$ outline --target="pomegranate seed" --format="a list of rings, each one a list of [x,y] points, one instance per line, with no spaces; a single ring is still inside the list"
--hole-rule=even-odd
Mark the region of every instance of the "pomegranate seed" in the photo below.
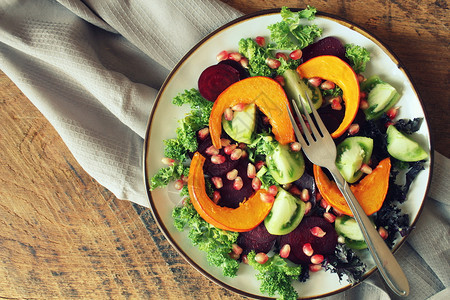
[[[323,90],[327,90],[334,89],[335,87],[335,83],[331,81],[327,80],[323,82],[322,82],[320,86]]]
[[[293,186],[290,188],[289,187],[289,191],[292,195],[296,196],[300,196],[301,194],[301,193],[300,189],[296,186],[295,185]]]
[[[261,264],[263,264],[267,262],[268,261],[268,257],[266,253],[261,252],[257,254],[256,253],[255,260],[255,261]]]
[[[338,98],[339,97],[336,97],[331,100],[331,108],[334,110],[342,110],[342,105]]]
[[[198,137],[202,140],[204,140],[209,134],[209,128],[207,127],[204,128],[199,130],[198,133]]]
[[[229,145],[230,145],[231,141],[228,139],[222,138],[221,141],[221,146],[225,147]]]
[[[248,259],[247,255],[243,255],[241,258],[243,263],[246,264],[248,264]]]
[[[233,243],[232,246],[232,252],[237,254],[240,255],[242,254],[243,250],[238,244]]]
[[[322,254],[313,254],[315,255],[311,256],[311,262],[316,265],[320,264],[322,263],[324,258]]]
[[[237,147],[237,145],[235,144],[231,144],[227,146],[224,149],[225,154],[230,155],[231,155],[231,154]]]
[[[255,178],[256,174],[256,168],[252,163],[248,163],[247,172],[247,176],[250,178]]]
[[[361,91],[360,94],[360,99],[366,99],[368,95],[367,92]]]
[[[265,45],[265,38],[261,36],[257,36],[255,39],[256,43],[261,47],[264,47]]]
[[[364,110],[369,108],[369,104],[367,100],[361,99],[360,102],[360,106],[359,104],[360,109],[363,109]]]
[[[309,201],[310,197],[310,195],[309,190],[305,188],[306,189],[303,189],[301,193],[300,198],[303,202],[305,202]]]
[[[211,156],[211,162],[214,164],[220,164],[224,163],[226,159],[225,158],[223,155],[217,154],[219,155],[215,155]]]
[[[319,87],[321,85],[322,81],[322,79],[318,77],[313,77],[308,79],[309,84],[315,87]]]
[[[280,67],[281,63],[279,60],[271,58],[267,58],[266,60],[266,64],[272,69],[276,69]]]
[[[312,272],[316,272],[321,271],[319,270],[323,267],[319,264],[310,264],[309,266],[309,270]]]
[[[288,58],[286,54],[279,52],[275,54],[275,56],[277,59],[281,59],[281,58],[285,60],[286,61],[288,61]]]
[[[383,227],[379,227],[378,230],[378,232],[384,241],[388,236],[388,233],[386,229]]]
[[[336,218],[336,216],[328,212],[325,212],[323,215],[324,218],[330,223],[334,223]]]
[[[234,179],[233,188],[236,190],[241,190],[243,186],[243,181],[241,177],[239,176],[238,176]]]
[[[185,184],[188,183],[188,176],[182,175],[181,178]]]
[[[338,243],[343,244],[345,243],[345,237],[341,236],[338,236],[338,240],[337,238]]]
[[[280,253],[280,257],[284,258],[288,258],[289,254],[290,254],[291,248],[289,244],[285,244],[280,250],[279,255]]]
[[[269,193],[261,193],[261,200],[264,202],[269,203],[273,203],[275,199],[274,196]]]
[[[268,190],[269,194],[274,195],[272,196],[276,196],[278,192],[278,189],[276,185],[273,185],[269,187]]]
[[[363,172],[365,174],[371,174],[373,170],[372,169],[369,165],[365,164],[362,164],[360,168],[361,172]]]
[[[228,58],[229,59],[233,60],[237,62],[238,62],[242,59],[242,55],[240,53],[236,52],[231,52],[233,53],[229,53]]]
[[[314,227],[310,229],[311,234],[317,237],[321,238],[326,235],[326,232],[322,230],[323,229],[317,226]]]
[[[312,256],[314,252],[314,251],[310,243],[305,243],[302,248],[303,252],[306,256]]]
[[[242,57],[242,59],[240,61],[241,66],[244,68],[248,69],[249,63],[248,59],[244,57]]]
[[[230,171],[226,174],[226,176],[228,180],[232,180],[236,179],[238,175],[238,170],[236,169],[234,169]]]
[[[233,119],[234,115],[233,110],[230,108],[226,108],[224,112],[224,117],[227,121],[231,121]]]
[[[292,51],[289,55],[290,58],[294,60],[297,60],[301,58],[302,56],[302,51],[299,49]]]
[[[274,78],[281,86],[285,86],[285,80],[283,76],[279,75],[278,75]]]
[[[389,109],[386,113],[388,117],[392,120],[398,115],[398,113],[399,107],[396,107]]]
[[[270,123],[270,119],[266,116],[263,116],[263,123],[265,124],[269,124]]]
[[[246,105],[244,103],[241,103],[237,104],[230,108],[234,111],[239,111],[237,112],[243,111]]]
[[[252,187],[255,191],[260,189],[262,184],[261,180],[257,177],[254,177],[252,180]]]
[[[314,264],[319,264],[323,262],[324,258],[324,256],[320,254],[316,254],[312,256],[311,257],[311,262]]]
[[[230,155],[230,159],[233,160],[239,160],[237,159],[241,158],[242,154],[243,154],[243,150],[238,148],[234,150],[233,150],[231,154]]]
[[[175,189],[180,190],[183,188],[184,184],[183,180],[179,179],[175,181],[174,185]]]
[[[213,194],[213,199],[212,199],[215,204],[217,204],[221,198],[220,192],[216,191],[214,191]]]
[[[223,182],[221,177],[220,177],[214,176],[216,177],[212,177],[211,179],[214,185],[217,189],[219,189],[223,187]]]
[[[323,199],[323,198],[320,192],[318,191],[316,191],[316,201],[319,201]]]
[[[219,150],[212,145],[213,146],[208,147],[205,151],[206,154],[211,155],[215,155],[219,154]]]
[[[241,142],[241,143],[238,144],[238,147],[243,150],[246,149],[247,149],[247,145],[246,144]]]
[[[366,80],[364,76],[361,74],[357,74],[357,79],[359,83],[364,82]]]
[[[342,216],[343,214],[344,213],[339,210],[335,208],[333,208],[333,213],[337,216]]]
[[[166,165],[169,165],[170,166],[174,164],[175,160],[167,157],[163,157],[161,160],[162,163]]]
[[[299,152],[301,149],[301,144],[298,142],[294,142],[290,144],[290,149],[295,152]]]
[[[310,203],[309,201],[305,203],[305,215],[307,215],[310,211],[312,207],[311,201]]]
[[[322,199],[320,203],[320,206],[325,209],[327,209],[327,208],[329,205],[325,199]]]
[[[354,135],[358,133],[360,129],[360,128],[359,124],[353,123],[355,124],[350,125],[349,129],[348,130],[348,134],[350,135]]]
[[[248,157],[248,153],[244,150],[242,150],[242,153],[241,158],[247,158]]]
[[[229,255],[231,259],[238,260],[240,256],[240,255],[237,254],[233,252],[230,252]]]
[[[265,164],[265,162],[263,161],[258,161],[255,166],[257,170],[260,170]]]
[[[217,61],[220,61],[218,62],[228,59],[228,52],[224,50],[220,52],[219,53],[216,58],[217,58]]]

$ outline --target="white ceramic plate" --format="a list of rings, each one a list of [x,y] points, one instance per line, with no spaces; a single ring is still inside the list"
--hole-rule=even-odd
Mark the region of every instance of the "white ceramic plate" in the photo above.
[[[206,67],[217,63],[216,56],[222,50],[237,51],[238,43],[241,38],[261,36],[269,37],[267,26],[281,20],[278,10],[269,10],[242,17],[220,28],[201,41],[182,59],[169,76],[160,91],[149,120],[144,152],[144,169],[147,188],[149,179],[163,166],[161,162],[164,147],[163,140],[175,137],[175,130],[178,120],[184,117],[186,111],[171,104],[173,97],[186,89],[197,88],[197,78]],[[399,104],[401,108],[399,118],[425,117],[420,99],[408,75],[395,56],[383,44],[370,34],[356,25],[328,14],[318,13],[314,23],[324,29],[322,37],[331,36],[337,37],[344,43],[353,43],[367,48],[371,53],[372,58],[365,72],[366,77],[376,74],[397,88],[402,95]],[[226,288],[245,296],[263,299],[267,297],[259,291],[260,284],[255,278],[255,273],[251,267],[242,264],[237,277],[233,278],[224,277],[218,268],[209,266],[203,253],[191,245],[186,233],[175,229],[171,215],[172,209],[182,200],[172,186],[148,192],[150,206],[156,221],[169,241],[191,265],[211,280]],[[295,283],[295,287],[303,298],[321,297],[342,291],[350,287],[346,280],[339,282],[337,275],[329,272],[321,271],[313,274],[306,283]],[[426,166],[426,170],[421,172],[411,187],[407,200],[401,208],[410,215],[411,226],[417,221],[430,180],[430,159]],[[428,124],[425,119],[419,132],[415,133],[416,138],[424,148],[430,151],[431,147]],[[362,257],[368,266],[366,277],[375,271],[374,263],[366,252]],[[395,249],[403,242],[404,238],[398,240]]]

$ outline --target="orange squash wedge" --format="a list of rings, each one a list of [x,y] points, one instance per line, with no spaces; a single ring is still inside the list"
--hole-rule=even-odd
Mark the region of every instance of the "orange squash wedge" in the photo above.
[[[203,169],[205,158],[200,153],[196,152],[191,162],[188,180],[188,188],[191,201],[195,209],[205,221],[218,228],[229,231],[240,232],[250,231],[259,225],[269,213],[274,203],[268,203],[261,200],[261,195],[267,191],[261,189],[255,192],[255,194],[245,201],[243,201],[239,207],[234,209],[226,207],[222,207],[214,203],[208,196],[205,189],[205,181]]]
[[[343,99],[345,103],[345,114],[343,120],[339,126],[331,135],[334,139],[345,133],[348,128],[352,123],[359,109],[360,95],[360,88],[356,73],[353,70],[346,62],[335,56],[327,55],[323,55],[311,59],[300,65],[297,69],[297,71],[302,78],[306,78],[319,77],[333,82],[341,88],[343,92]]]
[[[364,177],[358,184],[350,185],[350,188],[367,215],[370,215],[376,212],[381,208],[387,193],[389,185],[389,177],[391,165],[390,159],[386,158],[379,163],[372,173]],[[350,209],[335,182],[330,180],[320,167],[314,164],[313,168],[315,180],[318,188],[321,194],[328,204],[335,208],[344,214],[349,216],[353,216]]]
[[[228,108],[240,103],[247,104],[254,103],[269,119],[275,139],[282,144],[286,144],[295,141],[294,132],[289,117],[287,109],[288,101],[287,97],[283,89],[279,83],[268,77],[257,76],[244,79],[233,84],[220,94],[215,101],[211,112],[209,124],[210,134],[213,144],[217,149],[221,148],[220,138],[222,130],[221,122],[224,111]]]

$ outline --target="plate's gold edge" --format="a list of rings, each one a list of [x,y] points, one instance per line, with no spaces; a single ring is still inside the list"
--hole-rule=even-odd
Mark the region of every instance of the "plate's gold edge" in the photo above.
[[[174,240],[160,217],[156,212],[153,203],[148,180],[147,159],[149,143],[149,134],[151,130],[151,124],[156,108],[165,89],[178,70],[193,53],[208,40],[224,30],[254,18],[275,14],[279,14],[280,9],[268,9],[245,15],[238,18],[220,27],[206,36],[187,52],[170,73],[164,82],[159,91],[147,122],[147,128],[144,141],[143,150],[143,162],[144,182],[148,197],[148,203],[152,214],[163,234],[169,242],[186,261],[204,276],[220,286],[243,296],[264,300],[265,299],[276,299],[273,297],[267,297],[246,292],[231,286],[225,283],[208,272],[192,260],[181,248]],[[405,75],[418,98],[425,117],[425,122],[428,119],[424,104],[409,74],[400,62],[397,56],[379,39],[373,34],[354,23],[343,18],[327,13],[318,11],[316,15],[336,22],[364,36],[381,48]],[[424,197],[415,219],[411,223],[411,229],[413,229],[423,210],[425,200],[429,190],[431,182],[434,158],[434,147],[431,132],[427,121],[427,129],[430,142],[430,149],[429,176]],[[314,299],[334,295],[354,287],[358,285],[374,273],[378,268],[375,266],[364,274],[362,280],[354,285],[348,284],[332,292],[299,299]],[[393,253],[397,252],[406,240],[410,233],[399,240],[392,250]],[[294,12],[302,9],[292,8]]]

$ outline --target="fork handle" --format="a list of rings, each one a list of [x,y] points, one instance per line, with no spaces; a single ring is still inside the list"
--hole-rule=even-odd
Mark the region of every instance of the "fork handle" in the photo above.
[[[337,185],[347,202],[355,219],[360,227],[366,242],[376,264],[382,276],[389,287],[399,296],[407,296],[409,293],[409,283],[403,271],[389,248],[376,230],[364,211],[355,197],[348,184],[343,178],[337,169],[334,170],[328,169],[334,178]]]

